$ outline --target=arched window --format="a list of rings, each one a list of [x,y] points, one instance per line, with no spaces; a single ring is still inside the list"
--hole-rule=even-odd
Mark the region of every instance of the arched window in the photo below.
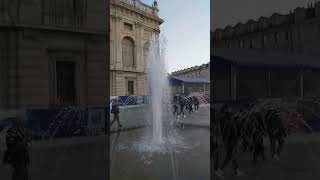
[[[148,42],[144,44],[144,58],[145,66],[147,64],[147,60],[149,53],[150,44]]]
[[[127,37],[125,37],[122,42],[122,55],[123,65],[126,67],[134,67],[135,63],[134,65],[134,42],[131,38]]]

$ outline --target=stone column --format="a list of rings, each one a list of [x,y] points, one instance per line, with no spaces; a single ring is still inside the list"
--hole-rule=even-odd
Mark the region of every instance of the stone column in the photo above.
[[[142,26],[140,22],[136,22],[135,24],[136,30],[136,70],[143,72],[141,71],[145,70],[143,68],[144,63],[143,62],[143,49],[142,28],[141,28]]]
[[[123,67],[122,54],[122,50],[121,52],[122,46],[121,32],[122,28],[122,18],[119,16],[117,16],[116,21],[115,30],[116,35],[114,43],[115,51],[117,55],[116,56],[115,65],[116,69],[121,68]]]

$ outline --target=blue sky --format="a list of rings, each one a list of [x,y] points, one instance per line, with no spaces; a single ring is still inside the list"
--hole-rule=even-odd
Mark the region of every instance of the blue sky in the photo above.
[[[168,64],[169,72],[170,72],[209,62],[210,56],[210,0],[201,0],[197,1],[193,0],[158,0],[159,10],[160,17],[165,21],[161,26],[162,34],[167,38],[167,48],[166,57]],[[150,6],[154,0],[141,0]]]

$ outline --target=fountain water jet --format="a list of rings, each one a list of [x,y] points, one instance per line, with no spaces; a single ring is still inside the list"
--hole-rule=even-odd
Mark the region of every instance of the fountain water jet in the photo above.
[[[161,144],[163,143],[163,123],[164,117],[163,113],[166,108],[165,107],[170,101],[170,95],[168,82],[167,77],[167,69],[165,59],[165,41],[160,43],[159,39],[160,38],[153,34],[150,44],[148,56],[147,60],[148,64],[147,63],[148,71],[148,77],[149,95],[151,98],[151,110],[152,114],[153,134],[154,143]]]

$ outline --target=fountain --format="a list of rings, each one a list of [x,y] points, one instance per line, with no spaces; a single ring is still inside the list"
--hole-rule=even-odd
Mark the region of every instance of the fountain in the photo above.
[[[147,58],[147,65],[148,104],[140,107],[142,111],[133,110],[132,116],[126,116],[128,121],[132,118],[137,118],[137,114],[142,114],[143,119],[149,126],[146,128],[123,132],[119,131],[115,134],[111,134],[111,179],[115,179],[119,180],[126,179],[150,179],[156,177],[163,179],[181,180],[198,179],[209,179],[209,131],[205,129],[189,128],[184,129],[176,127],[178,119],[173,115],[172,102],[173,97],[170,91],[165,56],[166,39],[153,35],[150,42],[149,51]],[[126,112],[130,112],[130,108],[134,109],[134,107],[127,107]],[[200,167],[199,169],[193,169],[194,164]],[[199,119],[204,117],[198,114]],[[126,161],[125,165],[120,162]],[[209,113],[205,116],[209,118]]]
[[[165,42],[160,44],[159,38],[156,37],[156,35],[153,35],[150,45],[148,56],[148,77],[149,95],[151,98],[151,107],[150,107],[152,115],[153,131],[153,138],[155,143],[159,144],[163,143],[163,120],[164,116],[163,115],[163,111],[170,100],[168,96],[169,92],[168,84],[167,79],[167,75],[165,57]]]

